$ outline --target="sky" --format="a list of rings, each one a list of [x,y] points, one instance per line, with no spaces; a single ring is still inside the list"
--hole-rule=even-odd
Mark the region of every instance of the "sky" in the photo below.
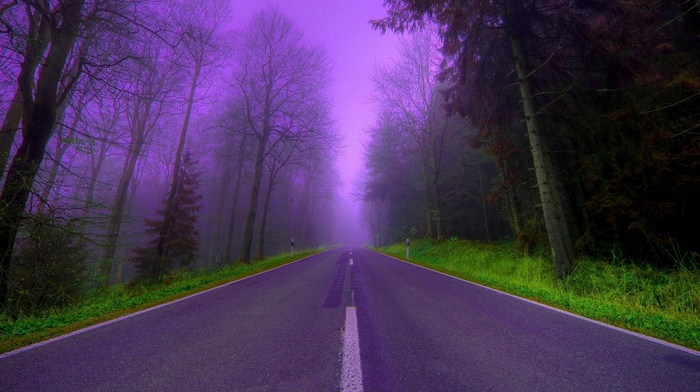
[[[335,104],[334,115],[340,132],[345,138],[345,152],[338,159],[338,166],[344,186],[339,196],[336,227],[338,240],[351,245],[368,242],[367,232],[360,221],[358,207],[352,198],[353,185],[363,164],[362,147],[368,129],[374,124],[376,111],[369,98],[372,91],[370,76],[376,64],[387,64],[396,56],[398,35],[388,32],[384,35],[370,27],[369,20],[383,18],[386,14],[381,0],[231,0],[233,29],[244,30],[252,15],[268,5],[276,6],[285,15],[294,21],[295,25],[304,32],[304,39],[308,42],[325,48],[333,65],[331,92]]]

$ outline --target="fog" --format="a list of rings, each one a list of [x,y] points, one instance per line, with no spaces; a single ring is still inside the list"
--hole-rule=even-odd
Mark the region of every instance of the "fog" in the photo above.
[[[249,264],[277,255],[335,245],[381,246],[419,237],[435,242],[512,240],[524,254],[549,248],[558,277],[572,273],[577,257],[623,252],[633,260],[648,260],[663,268],[678,267],[677,255],[698,253],[695,231],[682,229],[698,222],[697,147],[697,16],[689,2],[627,8],[624,2],[611,2],[610,8],[579,4],[504,3],[507,9],[468,2],[424,8],[422,2],[280,0],[274,1],[118,0],[6,2],[0,7],[0,116],[0,307],[15,293],[53,293],[55,299],[76,298],[89,281],[101,288],[134,279],[159,282],[180,270]]]
[[[362,215],[361,173],[368,131],[377,116],[377,105],[371,101],[371,74],[377,65],[391,60],[396,50],[396,36],[375,32],[368,21],[386,16],[380,0],[365,2],[361,8],[348,3],[304,1],[232,1],[228,7],[216,1],[182,1],[78,3],[67,13],[58,2],[51,11],[67,16],[59,22],[83,26],[64,39],[56,35],[46,40],[37,40],[49,21],[29,19],[27,12],[38,15],[43,11],[14,4],[1,7],[3,25],[9,28],[2,36],[0,112],[4,120],[0,137],[3,172],[2,269],[7,272],[12,258],[19,260],[12,268],[32,268],[52,254],[64,255],[59,264],[85,265],[108,284],[127,281],[137,274],[156,279],[179,267],[202,267],[257,260],[289,251],[293,240],[295,249],[312,249],[323,245],[369,245],[372,235]],[[37,114],[36,121],[22,117]]]

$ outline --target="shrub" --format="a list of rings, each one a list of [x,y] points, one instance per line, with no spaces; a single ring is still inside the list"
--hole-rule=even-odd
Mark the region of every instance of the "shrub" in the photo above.
[[[69,305],[80,299],[86,278],[88,254],[84,240],[75,233],[75,224],[62,222],[45,216],[35,216],[31,218],[26,237],[18,240],[10,272],[11,286],[8,310],[15,314],[22,313],[35,314],[45,310]]]

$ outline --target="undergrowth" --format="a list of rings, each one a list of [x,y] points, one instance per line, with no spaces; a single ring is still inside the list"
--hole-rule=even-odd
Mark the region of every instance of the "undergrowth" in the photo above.
[[[556,279],[552,263],[541,257],[525,256],[516,252],[512,243],[496,245],[459,241],[451,241],[440,243],[430,240],[416,240],[411,242],[410,261],[437,270],[610,324],[685,346],[700,351],[700,270],[694,267],[681,266],[675,270],[658,270],[649,265],[636,265],[613,257],[609,260],[579,260],[572,274],[564,279]],[[379,249],[398,258],[405,258],[405,245],[398,244]]]
[[[12,317],[0,313],[0,354],[31,344],[122,316],[183,297],[279,266],[280,266],[324,250],[320,248],[297,253],[293,256],[283,255],[250,264],[231,265],[203,270],[179,270],[170,275],[161,283],[149,285],[117,285],[105,290],[87,295],[78,304],[62,309],[47,311],[39,315]]]

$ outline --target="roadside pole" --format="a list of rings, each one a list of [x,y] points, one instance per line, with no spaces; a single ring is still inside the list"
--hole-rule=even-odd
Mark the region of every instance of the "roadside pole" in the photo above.
[[[407,238],[406,241],[406,259],[409,260],[410,258],[410,238]]]
[[[294,242],[294,238],[292,237],[290,242],[291,250],[291,255],[293,258],[294,254],[294,246],[295,246]]]

